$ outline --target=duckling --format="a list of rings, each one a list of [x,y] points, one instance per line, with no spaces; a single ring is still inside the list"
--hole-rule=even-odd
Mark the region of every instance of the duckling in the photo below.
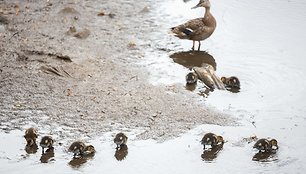
[[[260,139],[254,144],[253,148],[255,148],[259,150],[261,152],[272,152],[277,150],[278,149],[277,140],[273,139],[269,141],[270,140],[266,139],[262,138],[264,139]]]
[[[29,146],[29,147],[34,145],[35,143],[36,145],[37,134],[37,130],[35,128],[31,127],[32,128],[28,128],[25,132],[24,138],[26,139],[27,145],[25,146]]]
[[[128,137],[123,133],[119,133],[115,136],[114,141],[114,142],[117,146],[117,149],[121,147],[122,145],[126,145]]]
[[[201,141],[201,143],[204,147],[203,149],[205,150],[205,145],[211,145],[212,149],[213,148],[218,145],[221,144],[225,143],[224,142],[223,138],[222,136],[218,136],[212,133],[208,133],[206,134],[205,134]]]
[[[96,151],[93,145],[89,145],[85,147],[83,154],[83,156],[93,156],[94,155]]]
[[[42,152],[44,155],[44,148],[48,148],[49,149],[53,148],[53,145],[54,141],[51,136],[46,136],[42,137],[40,144],[40,145],[42,148]]]
[[[198,41],[199,45],[198,46],[198,52],[200,49],[201,43],[200,41],[204,40],[210,37],[214,31],[216,27],[216,21],[212,14],[210,13],[210,9],[211,5],[209,0],[200,0],[198,4],[194,7],[191,9],[194,9],[200,7],[204,7],[205,9],[205,13],[203,18],[197,18],[189,21],[185,23],[172,28],[171,27],[171,31],[175,34],[175,36],[181,39],[185,39],[192,40],[193,42],[192,50],[194,50],[195,45],[195,41]]]
[[[240,82],[238,78],[234,76],[232,76],[228,78],[224,77],[221,77],[221,81],[223,82],[226,87],[233,88],[240,88]]]
[[[74,154],[74,159],[76,156],[80,156],[83,155],[85,148],[86,147],[84,143],[80,141],[75,141],[77,142],[73,142],[70,146],[68,150],[69,152],[73,152]]]
[[[197,74],[194,72],[189,72],[186,76],[186,80],[187,84],[195,84],[197,82],[198,78]]]

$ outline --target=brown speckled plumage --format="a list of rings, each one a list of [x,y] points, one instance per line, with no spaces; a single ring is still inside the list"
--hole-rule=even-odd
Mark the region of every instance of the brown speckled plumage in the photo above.
[[[204,7],[205,9],[205,14],[203,18],[197,18],[189,21],[185,23],[172,28],[171,27],[171,31],[175,34],[175,36],[181,39],[186,39],[191,40],[193,41],[193,45],[192,50],[194,50],[195,41],[199,42],[198,50],[200,50],[201,45],[200,41],[204,40],[211,36],[214,31],[216,27],[216,21],[212,14],[210,12],[210,5],[211,7],[209,0],[200,0],[200,2],[194,8],[200,7]]]

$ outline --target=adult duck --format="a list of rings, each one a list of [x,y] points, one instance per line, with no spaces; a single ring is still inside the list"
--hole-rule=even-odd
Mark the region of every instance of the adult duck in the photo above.
[[[197,18],[189,21],[185,23],[172,28],[171,27],[171,31],[175,34],[175,36],[181,39],[185,39],[192,40],[193,42],[192,50],[194,50],[195,45],[195,41],[198,41],[199,45],[198,46],[198,52],[200,49],[201,44],[200,41],[204,40],[211,36],[214,31],[216,27],[216,21],[212,14],[210,13],[210,9],[211,5],[209,0],[200,0],[200,1],[196,6],[191,9],[194,9],[200,7],[204,7],[205,9],[205,13],[203,18]]]

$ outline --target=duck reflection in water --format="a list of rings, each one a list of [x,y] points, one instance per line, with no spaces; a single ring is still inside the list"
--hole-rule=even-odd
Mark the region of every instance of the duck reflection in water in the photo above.
[[[174,62],[183,66],[189,69],[193,68],[194,67],[201,67],[203,63],[205,63],[211,65],[216,71],[216,63],[214,57],[208,53],[204,51],[199,51],[195,52],[191,51],[184,51],[180,52],[177,52],[170,55],[170,58],[173,59]]]
[[[47,163],[51,161],[54,161],[54,157],[53,159],[54,155],[54,147],[51,147],[49,148],[42,154],[40,159],[41,163]]]
[[[185,51],[181,52],[177,52],[170,55],[170,58],[172,58],[174,62],[183,66],[191,70],[195,67],[200,67],[204,64],[208,64],[212,66],[215,71],[216,69],[216,63],[214,57],[208,53],[204,51],[196,51],[198,52],[190,51]],[[198,78],[197,74],[195,72],[191,72],[186,75],[186,89],[192,91],[196,89]],[[200,91],[201,95],[204,93],[203,95],[205,96],[209,95],[207,94],[213,90],[205,87],[204,91]]]
[[[204,161],[213,161],[215,158],[216,160],[216,158],[218,154],[222,149],[223,147],[223,143],[216,145],[209,149],[205,149],[202,154],[201,157]]]
[[[128,146],[126,144],[122,144],[121,146],[120,144],[120,148],[116,148],[115,154],[114,157],[119,161],[121,161],[125,159],[128,154]]]

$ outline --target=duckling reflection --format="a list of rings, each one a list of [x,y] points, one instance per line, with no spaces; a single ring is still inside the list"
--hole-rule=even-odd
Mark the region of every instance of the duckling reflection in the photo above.
[[[222,150],[223,146],[223,143],[216,145],[212,148],[210,149],[205,149],[202,154],[201,156],[203,160],[208,161],[212,161],[217,157],[218,153]]]
[[[114,155],[117,160],[120,161],[124,160],[128,154],[128,146],[124,144],[123,144],[119,147],[121,148],[116,148],[115,155]]]
[[[49,161],[53,161],[54,159],[53,160],[54,154],[54,149],[55,148],[51,147],[49,148],[42,154],[40,159],[41,163],[48,163]]]
[[[26,153],[31,154],[32,154],[36,153],[38,149],[38,145],[35,143],[31,145],[27,144],[25,147],[25,149]]]
[[[265,162],[269,162],[277,160],[277,157],[275,153],[271,152],[261,152],[261,151],[257,153],[253,156],[252,160],[254,161]]]
[[[214,57],[208,53],[204,51],[196,51],[198,52],[190,51],[185,51],[183,52],[178,52],[171,55],[170,54],[170,58],[172,58],[174,62],[183,66],[189,69],[193,68],[194,67],[200,67],[204,64],[202,63],[208,64],[212,66],[215,71],[216,69],[216,63]]]
[[[194,91],[195,90],[197,85],[196,84],[196,83],[192,84],[186,84],[185,89],[189,90],[190,91]]]
[[[78,168],[87,162],[87,158],[83,158],[82,157],[78,158],[72,158],[72,160],[68,163],[71,167],[76,168]]]

